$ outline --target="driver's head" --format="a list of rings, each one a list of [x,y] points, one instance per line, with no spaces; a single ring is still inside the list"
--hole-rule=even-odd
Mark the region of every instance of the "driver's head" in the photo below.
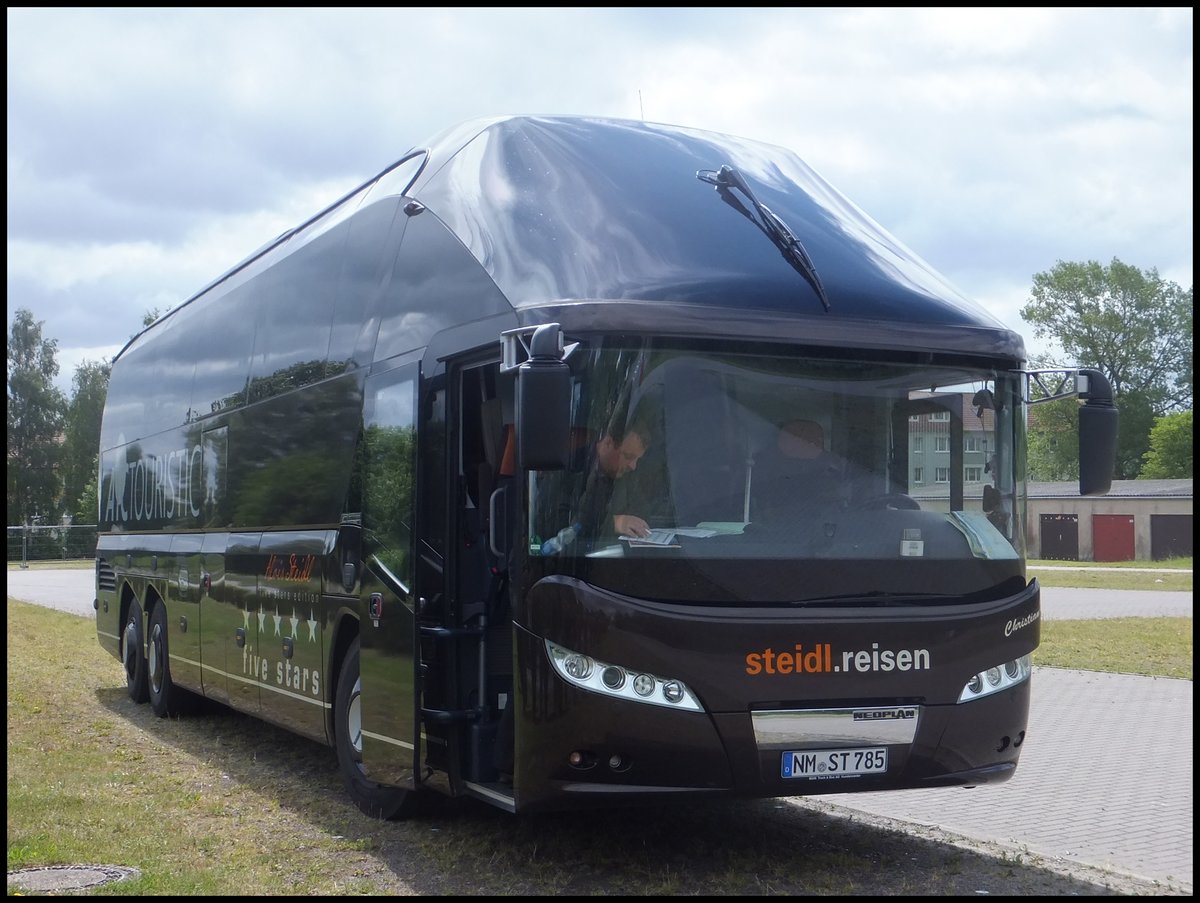
[[[803,460],[810,460],[819,456],[824,450],[823,428],[816,422],[809,420],[793,420],[783,425],[780,430],[777,442],[779,451],[787,458]]]
[[[613,479],[617,479],[636,469],[638,462],[646,452],[648,441],[639,431],[630,428],[619,439],[611,434],[604,435],[597,443],[597,459],[602,470]]]

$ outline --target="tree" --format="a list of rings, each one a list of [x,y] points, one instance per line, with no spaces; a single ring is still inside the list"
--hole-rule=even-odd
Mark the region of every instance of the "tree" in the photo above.
[[[73,393],[66,412],[63,448],[63,508],[70,513],[76,513],[80,507],[80,500],[85,488],[96,475],[96,457],[99,446],[101,423],[111,366],[105,363],[84,361],[77,367],[72,379]]]
[[[75,521],[81,524],[98,524],[99,512],[99,457],[98,452],[93,458],[89,482],[84,486],[73,512]]]
[[[1149,479],[1190,479],[1193,475],[1192,465],[1193,447],[1193,421],[1192,410],[1167,415],[1156,420],[1150,434],[1150,449],[1146,454],[1140,478]]]
[[[1192,290],[1162,279],[1155,269],[1144,271],[1115,259],[1106,267],[1094,261],[1079,263],[1058,262],[1049,272],[1035,274],[1031,297],[1020,312],[1038,337],[1048,338],[1060,345],[1064,358],[1052,353],[1047,359],[1050,366],[1084,366],[1100,369],[1110,381],[1121,417],[1116,472],[1117,479],[1136,478],[1149,445],[1149,433],[1155,417],[1192,407]]]
[[[8,422],[8,524],[13,525],[28,523],[36,516],[48,517],[56,513],[60,487],[58,468],[61,456],[59,438],[62,428],[65,400],[52,381],[59,371],[56,340],[44,339],[42,333],[43,321],[35,321],[30,310],[19,308],[14,318],[9,339],[7,381]]]
[[[1033,406],[1029,411],[1028,454],[1027,470],[1029,479],[1035,481],[1071,481],[1079,479],[1078,401],[1074,398],[1065,398]]]

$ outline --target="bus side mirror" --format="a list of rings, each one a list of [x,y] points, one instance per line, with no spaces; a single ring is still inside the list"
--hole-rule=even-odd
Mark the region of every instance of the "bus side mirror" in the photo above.
[[[1079,490],[1081,496],[1102,495],[1110,491],[1115,464],[1119,424],[1119,411],[1113,404],[1111,388],[1108,381],[1100,371],[1089,369],[1080,369],[1080,378],[1086,381],[1086,386],[1080,385],[1078,394],[1086,403],[1079,408]]]
[[[529,359],[518,367],[516,379],[516,408],[515,417],[517,466],[524,470],[562,470],[567,468],[569,460],[571,381],[570,369],[563,359],[562,332],[557,324],[546,324],[537,328],[530,341]]]

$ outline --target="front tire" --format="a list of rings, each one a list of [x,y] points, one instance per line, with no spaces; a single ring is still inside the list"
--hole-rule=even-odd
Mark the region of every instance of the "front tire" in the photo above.
[[[420,803],[418,791],[382,785],[368,779],[362,765],[361,683],[359,670],[360,652],[360,641],[355,637],[344,659],[338,681],[335,705],[335,743],[340,772],[349,795],[363,813],[373,818],[396,820],[409,817],[417,812]]]
[[[148,668],[145,650],[143,618],[140,604],[136,600],[131,602],[127,615],[122,637],[122,658],[127,680],[127,691],[130,699],[139,704],[149,701],[149,692],[147,672]]]

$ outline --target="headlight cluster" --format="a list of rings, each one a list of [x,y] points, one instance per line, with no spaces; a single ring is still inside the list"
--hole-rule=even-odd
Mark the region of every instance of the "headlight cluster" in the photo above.
[[[959,703],[971,701],[1010,688],[1029,678],[1031,671],[1031,655],[1027,654],[1015,660],[1010,661],[1002,665],[989,668],[975,675],[967,681],[958,698]]]
[[[693,711],[704,711],[692,692],[679,680],[627,669],[618,665],[606,663],[546,641],[547,653],[557,672],[571,684],[593,692],[637,702]]]

